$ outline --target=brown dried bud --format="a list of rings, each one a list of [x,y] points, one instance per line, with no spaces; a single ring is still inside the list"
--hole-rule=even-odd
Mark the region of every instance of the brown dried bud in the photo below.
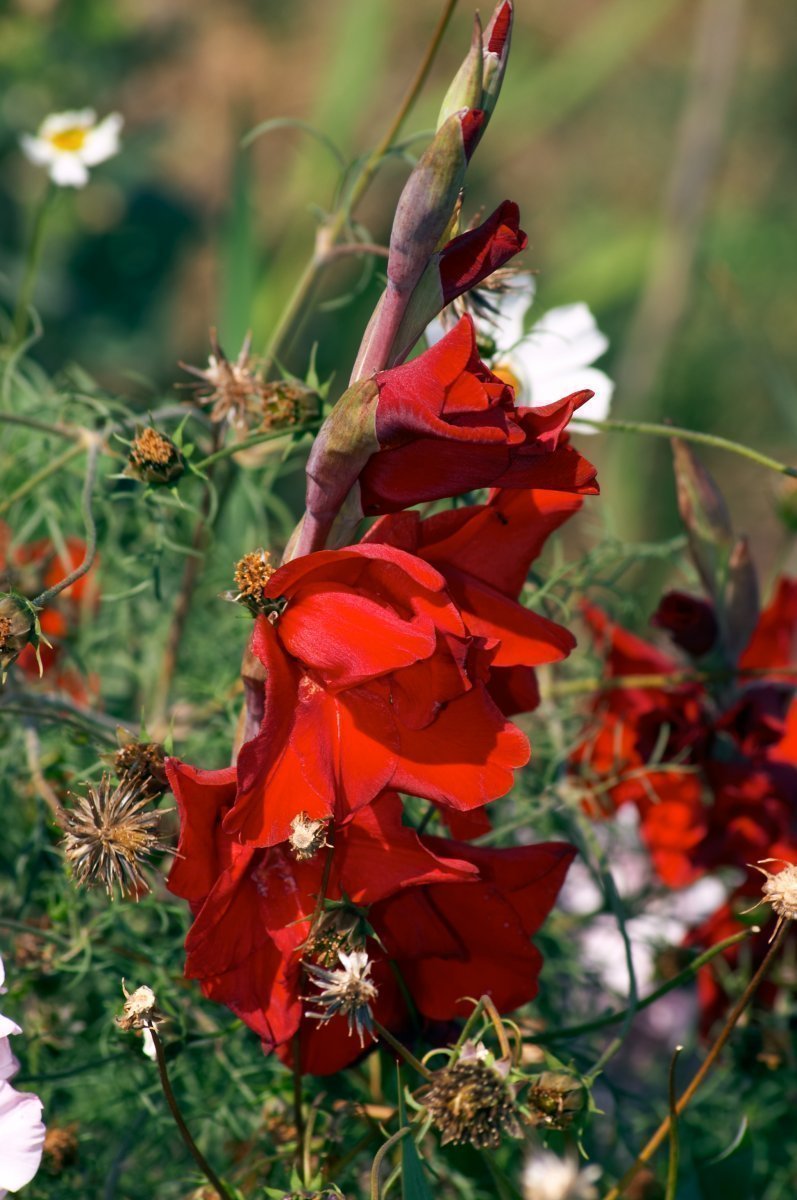
[[[142,791],[146,791],[153,797],[163,794],[169,787],[168,780],[165,769],[165,749],[160,743],[131,741],[120,747],[113,759],[114,769],[120,781],[128,780],[137,782]]]
[[[144,985],[129,993],[123,980],[122,987],[125,998],[122,1014],[116,1017],[116,1022],[120,1029],[127,1031],[157,1028],[165,1019],[158,1007],[156,997],[152,989]]]
[[[514,1096],[506,1078],[509,1064],[501,1062],[491,1065],[479,1055],[477,1046],[471,1054],[463,1056],[452,1065],[435,1072],[427,1092],[422,1098],[435,1126],[442,1134],[442,1145],[469,1143],[478,1149],[499,1147],[503,1134],[520,1138],[521,1133]]]
[[[294,817],[291,823],[291,834],[289,840],[290,852],[297,861],[306,861],[315,857],[319,850],[329,845],[326,839],[326,834],[329,822],[310,818],[306,812],[301,812]]]
[[[48,1125],[43,1146],[43,1154],[45,1165],[51,1175],[59,1175],[66,1169],[74,1165],[77,1159],[78,1147],[77,1124],[73,1123],[64,1126]]]
[[[583,1108],[586,1099],[584,1087],[572,1076],[558,1072],[543,1072],[531,1087],[528,1094],[529,1120],[531,1124],[558,1130],[566,1129],[571,1123],[577,1113]]]
[[[78,797],[75,807],[66,813],[64,825],[64,850],[76,882],[84,887],[104,886],[111,899],[117,884],[122,893],[136,898],[149,889],[142,868],[149,853],[162,846],[157,834],[161,813],[144,811],[152,802],[153,796],[135,780],[127,778],[114,788],[106,775],[98,786],[89,786],[85,797]]]
[[[139,431],[132,444],[125,473],[153,486],[165,486],[174,483],[186,472],[186,459],[172,439],[151,427],[147,427]]]
[[[762,890],[764,901],[770,904],[778,919],[770,939],[770,943],[774,939],[782,924],[787,920],[797,919],[797,864],[774,858],[760,860],[759,864],[750,864],[753,869],[757,870],[766,877]],[[761,864],[770,862],[783,862],[783,869],[775,874],[770,872]]]
[[[265,590],[276,569],[271,564],[271,557],[268,551],[260,548],[244,555],[237,563],[234,570],[234,590],[224,593],[223,598],[242,605],[254,616],[265,615],[273,624],[284,610],[287,602],[284,597],[270,597],[265,594]]]
[[[0,593],[0,674],[4,677],[7,669],[28,644],[37,644],[38,640],[36,611],[31,603],[22,596],[14,592]]]

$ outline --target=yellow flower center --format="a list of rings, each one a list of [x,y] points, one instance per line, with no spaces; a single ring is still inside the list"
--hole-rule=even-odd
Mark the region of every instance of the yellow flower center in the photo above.
[[[81,150],[84,146],[89,130],[82,127],[73,127],[49,135],[48,139],[57,150],[68,152],[76,152]]]
[[[507,362],[500,362],[491,368],[493,374],[514,389],[516,398],[519,398],[523,390],[522,383],[511,367]]]

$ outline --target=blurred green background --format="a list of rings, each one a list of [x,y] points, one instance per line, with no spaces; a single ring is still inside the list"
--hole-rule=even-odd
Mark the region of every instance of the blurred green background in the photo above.
[[[209,325],[217,325],[227,353],[234,353],[248,327],[262,347],[312,246],[315,221],[333,202],[340,169],[332,148],[297,127],[275,129],[241,150],[240,137],[260,120],[299,117],[331,139],[346,163],[368,150],[384,130],[420,58],[443,4],[416,0],[6,0],[0,19],[0,289],[12,304],[33,209],[46,181],[22,156],[16,139],[50,111],[88,105],[125,114],[124,153],[95,170],[86,190],[60,194],[35,296],[47,333],[34,352],[50,371],[76,359],[104,386],[147,403],[172,391],[182,361],[204,362]],[[797,11],[792,4],[730,0],[519,0],[509,74],[496,116],[469,172],[466,215],[508,197],[518,200],[531,241],[525,263],[540,273],[537,310],[583,298],[613,343],[605,366],[619,380],[614,416],[671,421],[718,432],[793,461],[797,447],[795,185]],[[667,536],[677,529],[666,444],[617,433],[588,440],[605,488],[599,520],[628,538]],[[345,262],[326,273],[320,301],[285,360],[301,374],[316,341],[321,375],[345,378],[380,283],[373,271]],[[752,533],[764,575],[787,564],[789,534],[778,512],[786,495],[777,478],[736,458],[710,453],[705,457],[728,495],[739,528]],[[472,6],[463,0],[405,135],[432,128],[442,94],[468,43]],[[372,237],[383,242],[407,166],[398,155],[387,163],[358,214]]]

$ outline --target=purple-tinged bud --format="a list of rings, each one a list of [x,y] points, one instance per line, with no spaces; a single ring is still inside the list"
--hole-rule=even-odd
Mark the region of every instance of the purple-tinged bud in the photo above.
[[[497,6],[485,31],[483,41],[483,91],[481,107],[489,117],[492,113],[498,100],[506,69],[510,46],[514,12],[512,0],[502,0]]]
[[[735,662],[745,649],[758,622],[760,611],[760,601],[757,574],[751,557],[747,537],[740,537],[731,550],[721,608],[721,619],[725,644],[730,658]]]
[[[734,539],[729,513],[723,497],[712,477],[686,443],[676,438],[672,439],[678,508],[687,532],[691,556],[706,589],[715,602],[719,601],[721,588]]]

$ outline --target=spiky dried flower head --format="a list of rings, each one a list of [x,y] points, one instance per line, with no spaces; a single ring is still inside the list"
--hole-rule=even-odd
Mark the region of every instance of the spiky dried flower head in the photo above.
[[[340,951],[338,956],[341,966],[333,971],[305,961],[304,966],[311,983],[320,989],[320,995],[305,998],[321,1006],[321,1011],[307,1012],[310,1017],[326,1022],[338,1014],[347,1016],[350,1036],[356,1029],[362,1047],[365,1040],[365,1033],[373,1033],[373,1019],[370,1005],[377,998],[377,988],[370,978],[372,964],[367,953],[361,950],[355,950],[350,953]]]
[[[122,988],[125,999],[122,1014],[116,1017],[116,1023],[123,1031],[155,1029],[166,1019],[158,1007],[157,1001],[154,991],[147,985],[141,986],[133,991],[129,992],[123,979]]]
[[[137,898],[149,888],[142,869],[150,853],[165,846],[158,837],[160,812],[145,811],[153,796],[135,780],[127,779],[115,787],[105,774],[98,786],[88,786],[85,796],[76,797],[76,806],[66,813],[64,823],[64,850],[75,880],[79,885],[89,888],[102,885],[112,899],[117,885],[122,894]]]
[[[785,921],[797,919],[797,865],[786,860],[775,858],[768,858],[750,866],[765,876],[765,882],[762,887],[763,901],[770,904],[778,919],[770,939],[772,941]],[[784,868],[775,874],[769,871],[761,864],[776,862],[784,864]]]
[[[246,337],[236,360],[229,360],[219,344],[216,329],[210,329],[211,352],[207,367],[202,369],[184,363],[180,366],[199,380],[195,386],[198,403],[211,405],[210,418],[214,423],[228,423],[241,432],[258,429],[264,431],[286,427],[309,419],[320,411],[320,398],[317,392],[300,381],[291,379],[268,382],[261,378],[258,364],[250,358],[251,334]]]
[[[306,861],[315,857],[319,850],[330,845],[326,839],[329,822],[310,818],[306,812],[301,812],[294,817],[291,823],[291,834],[288,840],[291,854],[298,861]]]
[[[224,598],[244,606],[253,616],[264,615],[274,624],[288,603],[284,597],[273,598],[266,596],[265,590],[276,569],[272,564],[270,553],[262,548],[246,553],[236,564],[234,571],[235,589],[224,594]]]
[[[31,603],[22,596],[14,592],[0,593],[0,676],[4,677],[7,669],[27,645],[37,643],[37,612]]]
[[[467,1043],[460,1057],[454,1063],[435,1072],[422,1100],[435,1126],[440,1132],[442,1145],[469,1143],[478,1149],[499,1147],[503,1135],[520,1138],[521,1134],[514,1094],[507,1080],[510,1064],[505,1060],[494,1061],[484,1046]]]
[[[166,751],[160,743],[131,741],[121,746],[113,757],[114,769],[120,781],[131,780],[137,781],[141,789],[148,791],[151,796],[155,797],[165,792],[169,786],[165,768]]]
[[[572,1122],[576,1114],[583,1108],[585,1101],[585,1092],[582,1084],[576,1079],[566,1073],[546,1071],[538,1077],[529,1090],[527,1098],[528,1110],[528,1119],[531,1124],[558,1130],[566,1129]]]
[[[130,449],[126,473],[148,484],[164,486],[174,483],[186,472],[186,461],[182,452],[173,440],[152,427],[145,427],[137,432]]]

